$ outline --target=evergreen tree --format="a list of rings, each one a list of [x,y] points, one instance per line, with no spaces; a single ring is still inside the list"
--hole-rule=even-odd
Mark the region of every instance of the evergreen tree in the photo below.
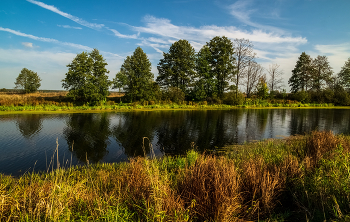
[[[229,86],[229,81],[231,81],[236,73],[235,74],[235,70],[234,61],[235,61],[234,54],[233,44],[231,40],[224,36],[220,37],[216,36],[207,43],[209,49],[211,54],[211,62],[210,60],[212,76],[216,79],[216,88],[219,97],[222,97],[224,92]]]
[[[154,75],[151,71],[151,63],[146,55],[141,48],[142,47],[137,47],[132,55],[127,57],[121,67],[120,72],[116,74],[116,77],[113,81],[114,85],[113,88],[119,88],[123,87],[125,91],[125,96],[132,101],[149,100],[153,99],[151,97],[153,93],[155,87],[153,81]]]
[[[342,67],[340,72],[338,73],[338,77],[340,81],[340,83],[344,88],[349,89],[350,89],[350,57],[345,63],[343,67]]]
[[[295,67],[292,71],[292,75],[288,82],[291,88],[291,91],[294,93],[301,90],[303,91],[308,89],[309,84],[310,86],[310,81],[312,74],[314,70],[312,65],[312,61],[311,57],[304,52],[300,55]]]
[[[214,72],[212,72],[211,63],[211,58],[212,56],[209,48],[205,44],[198,53],[196,59],[196,82],[194,87],[194,91],[196,99],[199,100],[203,100],[207,98],[208,97],[213,97],[213,95],[216,95],[216,80],[214,77]]]
[[[331,81],[331,77],[333,73],[332,69],[330,66],[326,56],[316,56],[318,57],[314,59],[312,63],[313,67],[313,70],[311,78],[311,83],[312,89],[319,91],[326,86],[327,83]]]
[[[195,71],[195,50],[187,40],[179,40],[171,45],[168,53],[163,53],[164,58],[159,61],[158,68],[159,74],[157,78],[159,85],[168,87],[170,86],[179,88],[188,95],[189,88],[194,77]]]
[[[66,73],[66,78],[62,80],[62,87],[70,91],[66,96],[71,98],[75,101],[87,102],[88,104],[95,105],[105,100],[109,93],[108,89],[111,83],[108,79],[107,73],[110,72],[104,67],[109,64],[107,64],[104,59],[102,55],[100,55],[98,50],[95,49],[89,53],[85,52],[80,53],[73,59],[72,63],[68,64],[67,67],[69,67],[68,73]]]
[[[23,68],[17,78],[15,83],[16,87],[14,88],[21,88],[25,93],[29,93],[37,91],[41,85],[40,80],[41,82],[41,80],[37,73],[31,70],[26,69],[28,68]]]

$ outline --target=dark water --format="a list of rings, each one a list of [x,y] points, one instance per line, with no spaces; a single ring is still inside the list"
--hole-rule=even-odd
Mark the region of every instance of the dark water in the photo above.
[[[142,142],[144,137],[149,137],[156,156],[161,156],[165,154],[183,154],[193,146],[202,151],[208,149],[212,150],[230,144],[242,143],[246,141],[260,140],[266,138],[275,138],[308,132],[315,129],[324,130],[331,130],[335,133],[350,134],[350,110],[334,109],[272,109],[238,110],[174,111],[163,111],[112,113],[54,114],[36,114],[4,115],[0,116],[0,173],[19,175],[27,171],[47,170],[51,162],[53,158],[56,166],[57,155],[55,151],[57,146],[56,139],[58,143],[58,158],[61,165],[71,165],[98,162],[116,162],[125,161],[134,156],[143,155]],[[145,151],[150,155],[150,148],[146,140],[145,145]]]

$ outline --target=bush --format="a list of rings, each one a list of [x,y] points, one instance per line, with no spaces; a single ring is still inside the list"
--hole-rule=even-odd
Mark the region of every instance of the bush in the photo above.
[[[299,91],[297,92],[293,95],[294,99],[300,102],[305,103],[309,103],[310,101],[310,94],[309,96],[308,92],[304,91]]]
[[[225,93],[223,97],[223,103],[229,105],[242,105],[244,101],[244,96],[243,94],[239,92],[236,98],[236,93],[232,91],[231,92]]]
[[[174,87],[169,87],[163,94],[163,100],[169,100],[176,103],[179,103],[185,100],[185,94],[180,88]]]

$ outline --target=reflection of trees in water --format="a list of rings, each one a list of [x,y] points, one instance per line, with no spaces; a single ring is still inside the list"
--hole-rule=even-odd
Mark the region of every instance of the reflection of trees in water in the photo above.
[[[72,146],[74,141],[73,152],[80,161],[86,162],[86,157],[91,162],[97,162],[101,160],[108,152],[107,147],[110,142],[108,138],[110,135],[110,122],[107,113],[93,114],[87,114],[74,114],[70,115],[63,133],[67,142],[70,151],[72,151]]]
[[[156,127],[164,120],[160,117],[160,112],[152,111],[150,112],[135,112],[125,113],[121,114],[124,121],[120,122],[119,124],[112,127],[112,134],[116,139],[123,147],[127,156],[131,157],[143,155],[142,144],[143,140],[141,139],[144,137],[148,137],[151,142],[154,137]],[[145,146],[147,154],[150,152],[148,144],[148,141],[145,141]]]
[[[307,133],[313,130],[332,130],[336,133],[349,133],[350,127],[350,123],[349,112],[344,110],[332,109],[301,109],[299,110],[294,110],[291,113],[290,134],[294,135],[295,134],[302,134]]]
[[[244,141],[260,140],[265,131],[268,119],[272,119],[271,115],[273,115],[273,113],[269,113],[269,110],[265,109],[247,109],[245,112],[245,124],[244,129],[245,127],[245,133],[244,137],[245,137]]]
[[[220,147],[228,143],[232,143],[237,140],[233,132],[237,125],[242,115],[242,111],[230,112],[232,111],[207,111],[172,111],[150,112],[135,112],[123,114],[123,121],[113,127],[112,131],[115,138],[124,148],[126,153],[129,157],[137,155],[143,155],[142,146],[142,137],[147,137],[155,142],[154,147],[157,147],[165,151],[165,153],[175,153],[177,154],[184,153],[190,148],[193,141],[201,150],[214,148],[216,146]],[[145,146],[147,154],[149,151],[149,147]]]
[[[41,115],[35,114],[26,114],[19,116],[16,121],[16,124],[19,130],[23,136],[24,137],[28,139],[29,138],[40,132],[40,131],[42,128],[42,121],[43,117]]]

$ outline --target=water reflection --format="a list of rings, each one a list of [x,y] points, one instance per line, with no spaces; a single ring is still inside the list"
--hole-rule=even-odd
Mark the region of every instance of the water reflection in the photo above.
[[[17,117],[16,124],[22,136],[28,139],[35,135],[35,134],[39,133],[42,128],[42,118],[40,115],[36,114],[25,114],[18,118]]]
[[[109,143],[110,143],[109,138],[111,132],[110,129],[110,121],[107,113],[97,114],[90,114],[87,113],[83,114],[72,114],[69,118],[63,131],[64,137],[67,142],[69,150],[74,153],[74,154],[80,161],[86,163],[88,159],[90,162],[99,162],[104,156],[108,154],[107,148]]]
[[[253,109],[230,110],[164,111],[112,113],[95,113],[47,115],[39,114],[11,115],[0,116],[0,170],[5,173],[23,172],[35,164],[35,170],[46,170],[46,161],[56,148],[55,142],[57,137],[59,144],[59,156],[61,163],[72,156],[73,164],[92,162],[117,162],[132,157],[144,155],[142,147],[142,138],[147,137],[151,142],[157,157],[166,154],[182,154],[195,145],[201,151],[219,148],[229,144],[234,144],[267,138],[276,138],[296,134],[303,134],[315,129],[324,130],[331,130],[337,133],[350,134],[350,110],[322,109]],[[146,153],[150,154],[150,147],[145,143]]]

